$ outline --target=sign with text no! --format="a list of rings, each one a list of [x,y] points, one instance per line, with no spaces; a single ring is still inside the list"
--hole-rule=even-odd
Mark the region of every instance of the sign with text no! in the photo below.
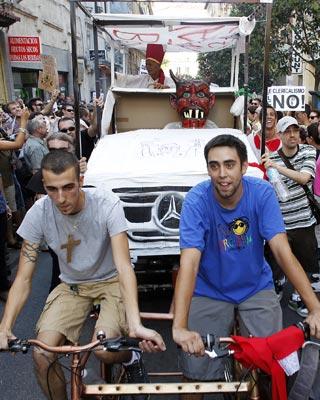
[[[273,86],[268,88],[268,104],[272,105],[277,111],[305,111],[305,96],[306,88],[303,86]]]

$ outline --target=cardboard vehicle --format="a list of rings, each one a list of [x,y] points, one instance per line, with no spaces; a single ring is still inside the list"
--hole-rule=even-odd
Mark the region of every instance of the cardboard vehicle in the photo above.
[[[171,272],[174,267],[179,265],[179,221],[182,204],[186,194],[191,187],[207,178],[207,174],[203,151],[205,144],[214,136],[224,133],[236,135],[246,143],[250,162],[257,162],[245,136],[238,130],[234,130],[234,119],[229,111],[234,99],[234,93],[238,88],[239,56],[243,49],[245,33],[250,33],[255,24],[240,18],[216,18],[179,20],[152,16],[142,16],[95,14],[94,18],[98,20],[100,25],[104,23],[105,28],[112,39],[111,46],[113,50],[117,46],[129,46],[145,50],[147,37],[155,43],[166,44],[166,51],[213,51],[228,47],[232,47],[232,55],[230,87],[222,88],[214,86],[210,87],[216,96],[216,102],[209,115],[209,119],[215,122],[221,129],[161,129],[169,122],[179,121],[179,115],[169,104],[169,94],[175,91],[171,89],[158,90],[115,87],[113,78],[111,90],[108,94],[102,121],[102,137],[91,155],[85,177],[85,184],[106,187],[114,191],[122,201],[129,228],[128,233],[131,257],[136,269],[140,290],[159,289],[163,290],[171,288]],[[114,112],[114,135],[108,135],[112,114]],[[259,170],[249,168],[248,173],[262,177]]]
[[[145,51],[148,43],[161,44],[166,48],[166,53],[175,52],[213,52],[229,48],[232,54],[230,68],[230,85],[226,87],[218,87],[213,81],[210,85],[210,91],[216,95],[215,106],[210,110],[209,118],[222,128],[235,128],[234,117],[229,111],[235,99],[234,93],[239,89],[238,82],[240,54],[245,52],[245,38],[253,31],[256,20],[245,17],[193,18],[181,19],[148,15],[106,14],[92,14],[98,25],[102,25],[110,37],[111,55],[111,91],[108,96],[103,115],[101,134],[108,134],[112,113],[114,109],[114,125],[111,132],[123,132],[136,129],[149,128],[162,129],[167,123],[179,121],[179,115],[170,107],[169,96],[175,89],[167,89],[161,90],[117,87],[117,82],[114,78],[114,49],[133,48]]]

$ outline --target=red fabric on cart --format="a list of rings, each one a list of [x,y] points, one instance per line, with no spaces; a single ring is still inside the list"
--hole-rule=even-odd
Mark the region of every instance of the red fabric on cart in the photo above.
[[[243,364],[247,368],[259,368],[263,371],[271,375],[272,381],[272,400],[283,400],[287,399],[286,382],[285,373],[284,371],[277,361],[282,359],[302,347],[304,340],[304,332],[296,326],[292,326],[266,338],[246,338],[239,336],[232,336],[236,343],[230,345],[229,348],[235,351],[234,358]]]

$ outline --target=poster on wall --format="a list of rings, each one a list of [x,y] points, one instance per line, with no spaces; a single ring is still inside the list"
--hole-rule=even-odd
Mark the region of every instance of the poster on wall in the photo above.
[[[40,37],[22,36],[9,36],[8,39],[9,49],[9,53],[10,61],[17,62],[38,62],[41,60],[40,55],[41,50],[40,41]]]

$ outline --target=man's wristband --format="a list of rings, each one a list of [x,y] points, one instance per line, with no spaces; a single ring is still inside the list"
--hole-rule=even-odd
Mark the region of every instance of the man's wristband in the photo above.
[[[21,133],[27,134],[27,129],[23,128],[19,127],[21,128],[18,128],[18,132],[23,132]]]

